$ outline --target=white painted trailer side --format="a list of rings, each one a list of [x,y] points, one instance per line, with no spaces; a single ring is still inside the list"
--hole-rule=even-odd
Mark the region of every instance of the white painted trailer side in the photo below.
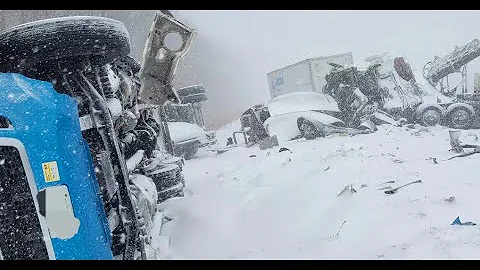
[[[327,62],[331,62],[346,66],[353,65],[353,58],[352,53],[344,53],[346,54],[341,54],[324,57],[320,57],[308,59],[271,72],[267,74],[271,98],[275,98],[284,94],[295,92],[322,92],[322,88],[326,84],[325,77],[330,71],[332,68]]]
[[[285,94],[292,92],[299,92],[303,91],[310,92],[314,90],[313,85],[312,78],[310,74],[310,70],[309,59],[308,59],[289,66],[276,70],[267,74],[267,78],[268,78],[271,97],[272,98]]]

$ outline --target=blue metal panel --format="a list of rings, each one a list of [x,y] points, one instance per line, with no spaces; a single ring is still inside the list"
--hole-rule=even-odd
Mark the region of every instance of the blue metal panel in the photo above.
[[[15,129],[0,129],[0,137],[16,138],[24,144],[30,164],[32,168],[35,182],[38,190],[57,185],[67,185],[71,198],[75,216],[81,221],[78,233],[70,239],[63,240],[56,238],[52,238],[55,255],[57,259],[112,259],[110,234],[94,171],[93,165],[86,141],[82,138],[76,101],[67,95],[59,94],[55,91],[51,83],[28,78],[22,75],[10,73],[0,73],[0,115],[9,119]],[[41,163],[56,161],[58,166],[60,181],[46,182]]]

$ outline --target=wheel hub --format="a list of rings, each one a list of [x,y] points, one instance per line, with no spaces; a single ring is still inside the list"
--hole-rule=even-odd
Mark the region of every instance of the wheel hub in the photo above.
[[[462,109],[455,111],[452,115],[452,122],[456,125],[462,126],[467,124],[469,120],[469,113]]]
[[[428,126],[434,126],[440,123],[440,117],[438,112],[434,110],[429,110],[425,112],[423,116],[424,123]]]
[[[305,123],[302,123],[301,128],[303,132],[304,136],[309,136],[314,135],[314,131],[312,127],[309,125]]]

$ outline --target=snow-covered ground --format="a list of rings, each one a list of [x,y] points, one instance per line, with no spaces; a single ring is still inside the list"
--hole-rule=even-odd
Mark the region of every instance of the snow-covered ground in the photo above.
[[[187,189],[185,197],[172,199],[162,204],[166,215],[174,219],[164,225],[163,234],[171,237],[170,253],[166,258],[183,259],[410,259],[465,259],[480,258],[480,226],[454,226],[450,225],[458,215],[463,222],[480,222],[480,197],[478,193],[480,185],[478,175],[480,154],[446,161],[451,157],[448,128],[438,127],[409,129],[384,125],[375,133],[366,135],[329,137],[308,141],[304,139],[284,143],[272,149],[260,150],[257,145],[249,148],[241,146],[219,155],[205,149],[197,158],[187,161],[184,171]],[[420,179],[423,183],[411,185],[401,189],[395,194],[389,195],[378,189],[389,185],[395,187]],[[477,143],[480,130],[463,131],[460,140],[464,143]],[[225,140],[240,124],[234,123],[217,133],[220,144],[225,145]],[[344,187],[352,184],[357,193],[337,197]],[[279,152],[281,146],[292,150]],[[396,183],[380,185],[388,180]],[[436,158],[437,164],[430,158]],[[453,196],[453,201],[446,201]]]

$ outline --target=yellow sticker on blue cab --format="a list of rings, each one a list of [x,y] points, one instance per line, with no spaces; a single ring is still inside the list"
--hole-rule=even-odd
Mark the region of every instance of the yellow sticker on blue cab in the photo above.
[[[56,161],[51,161],[53,162],[48,162],[42,163],[42,167],[44,176],[45,182],[52,182],[59,181],[60,179],[57,163]]]

